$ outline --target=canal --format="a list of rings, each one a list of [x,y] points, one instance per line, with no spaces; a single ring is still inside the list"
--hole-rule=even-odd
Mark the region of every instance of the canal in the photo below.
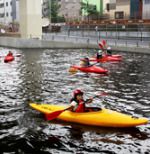
[[[134,128],[128,128],[124,129],[116,128],[112,128],[94,127],[76,124],[61,122],[56,120],[49,122],[44,119],[43,115],[29,107],[29,103],[33,102],[53,104],[67,104],[72,96],[72,91],[77,88],[81,88],[85,93],[85,99],[103,91],[107,92],[107,96],[94,99],[92,106],[103,107],[129,114],[139,117],[143,116],[150,119],[150,55],[124,52],[119,52],[123,57],[123,61],[118,63],[104,63],[99,65],[109,70],[108,75],[103,75],[87,74],[79,72],[72,74],[68,72],[70,65],[79,63],[79,59],[86,56],[91,57],[95,54],[95,50],[76,50],[70,49],[66,50],[62,49],[56,50],[45,49],[23,50],[0,48],[0,56],[4,56],[11,49],[16,56],[14,61],[10,63],[3,63],[3,57],[0,57],[0,149],[1,153],[11,153],[28,154],[41,153],[45,154],[54,153],[66,154],[73,153],[80,153],[85,154],[89,153],[116,154],[123,154],[127,153],[136,154],[146,154],[150,153],[150,124],[145,125]]]

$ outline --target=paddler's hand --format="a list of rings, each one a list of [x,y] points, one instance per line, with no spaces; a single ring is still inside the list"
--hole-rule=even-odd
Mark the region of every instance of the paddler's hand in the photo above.
[[[93,99],[94,98],[90,98],[86,100],[85,103],[92,103]]]

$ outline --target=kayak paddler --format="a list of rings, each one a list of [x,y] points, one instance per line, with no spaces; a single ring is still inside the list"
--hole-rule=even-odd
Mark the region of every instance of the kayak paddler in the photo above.
[[[107,55],[111,56],[112,54],[111,47],[107,47],[107,52],[106,50],[107,54]]]
[[[90,62],[88,57],[86,57],[80,60],[80,66],[83,67],[87,67],[91,66]]]
[[[13,56],[13,54],[10,50],[7,55],[8,56]]]
[[[102,53],[103,51],[102,50],[98,50],[96,54],[96,57],[98,60],[102,58]]]
[[[92,103],[93,99],[91,98],[85,101],[83,98],[84,93],[82,93],[84,92],[78,89],[77,89],[73,91],[73,96],[70,101],[70,107],[66,109],[68,110],[68,109],[74,112],[86,112],[90,110],[86,109],[85,103]]]

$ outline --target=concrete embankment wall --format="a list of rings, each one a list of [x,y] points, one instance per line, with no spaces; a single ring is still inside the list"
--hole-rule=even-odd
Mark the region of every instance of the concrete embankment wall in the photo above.
[[[35,48],[43,48],[58,49],[62,49],[60,48],[67,49],[83,49],[81,48],[90,49],[94,49],[92,48],[98,49],[98,43],[99,42],[88,39],[86,41],[76,40],[76,38],[73,42],[73,40],[65,39],[61,40],[57,39],[42,40],[34,39],[24,39],[20,38],[4,37],[0,37],[0,46],[5,47],[9,47],[21,49],[25,49],[30,48],[30,49]],[[135,52],[144,53],[149,53],[150,55],[150,47],[145,47],[141,45],[139,46],[135,46],[133,45],[127,46],[123,44],[119,44],[117,41],[117,45],[115,42],[115,44],[108,40],[108,42],[107,42],[112,48],[112,50],[119,51]]]
[[[51,49],[56,48],[65,48],[67,49],[72,48],[76,49],[83,48],[89,48],[90,45],[89,44],[77,43],[64,41],[48,40],[31,39],[14,38],[10,37],[0,37],[0,46],[5,47],[21,48],[53,48]],[[93,45],[92,45],[91,48],[95,46]]]

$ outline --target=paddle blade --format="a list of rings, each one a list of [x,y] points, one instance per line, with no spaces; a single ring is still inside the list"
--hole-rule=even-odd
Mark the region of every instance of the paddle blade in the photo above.
[[[61,113],[65,111],[66,110],[58,110],[60,111],[55,111],[51,113],[47,114],[45,114],[46,121],[47,120],[52,120],[58,117]]]
[[[78,71],[79,70],[73,67],[70,67],[69,70],[70,73],[77,73]]]
[[[104,48],[102,44],[102,43],[97,44],[99,45],[100,49],[102,49],[103,51]]]
[[[16,54],[18,55],[14,55],[17,57],[21,57],[21,54]]]
[[[107,96],[109,94],[105,92],[101,92],[101,93],[94,96],[93,98],[104,96]]]
[[[106,46],[107,42],[106,44],[106,40],[102,40],[103,47],[104,46]]]

